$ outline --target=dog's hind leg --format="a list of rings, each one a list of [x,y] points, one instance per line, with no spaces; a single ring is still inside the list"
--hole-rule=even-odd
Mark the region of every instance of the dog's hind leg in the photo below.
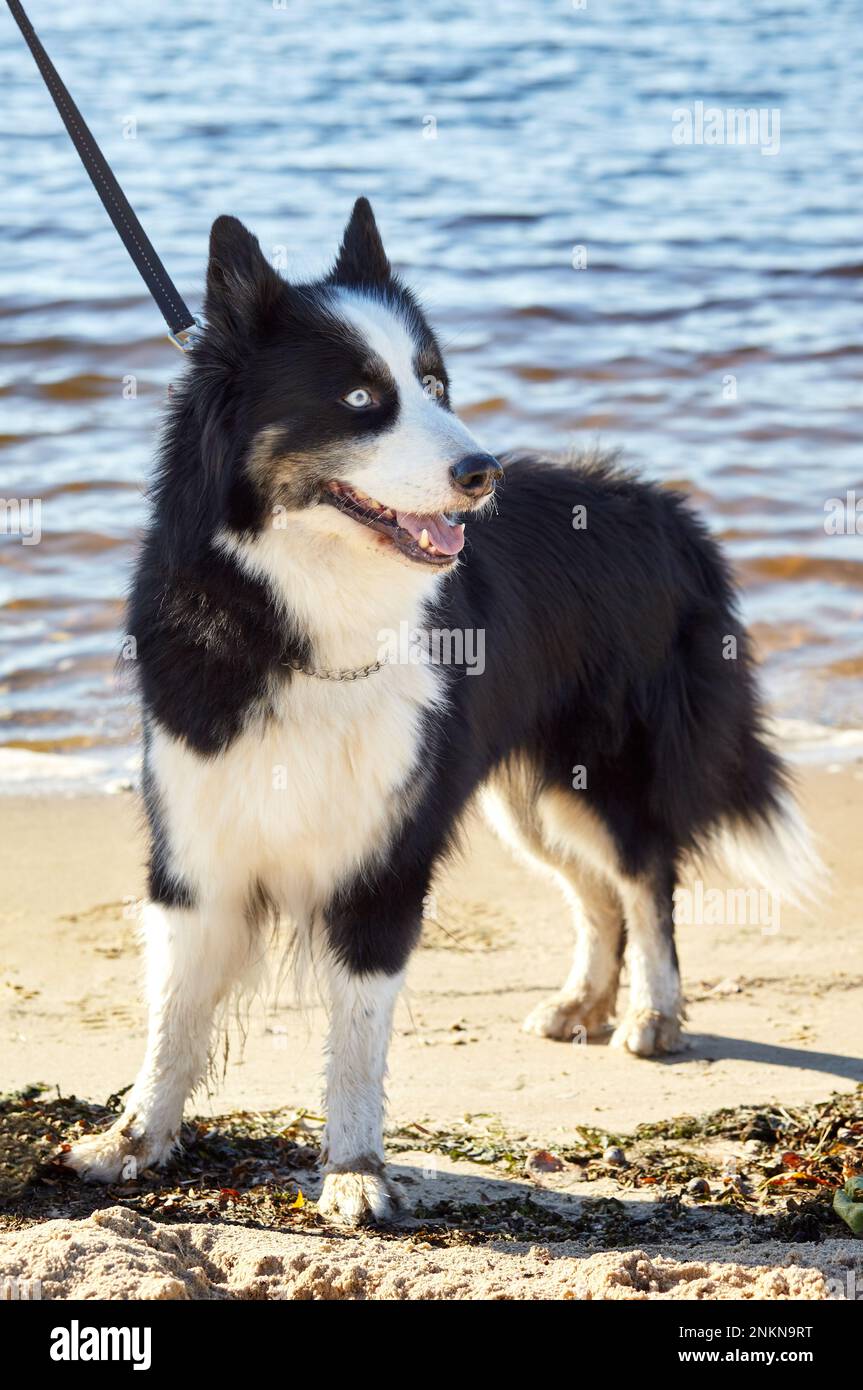
[[[560,990],[538,1004],[524,1020],[523,1031],[555,1039],[584,1041],[605,1031],[615,1011],[623,940],[620,902],[613,890],[591,871],[565,863],[560,866],[559,873],[572,910],[575,929],[575,948],[571,968]]]
[[[621,901],[606,867],[609,856],[600,828],[586,812],[579,823],[562,833],[546,820],[543,794],[535,795],[528,768],[511,767],[498,774],[482,793],[482,806],[489,823],[512,850],[534,868],[551,875],[562,890],[572,911],[576,942],[572,967],[561,989],[533,1009],[524,1021],[524,1030],[542,1036],[569,1041],[603,1033],[615,1010],[623,942],[623,917]]]
[[[235,912],[222,905],[203,908],[164,907],[153,902],[145,907],[142,922],[146,954],[146,989],[149,1008],[148,1044],[144,1063],[127,1098],[122,1116],[106,1131],[85,1137],[64,1155],[64,1162],[86,1180],[108,1182],[135,1177],[144,1169],[165,1160],[177,1144],[185,1100],[206,1075],[215,1012],[248,963],[250,933],[242,908]]]
[[[672,888],[655,882],[648,874],[640,879],[621,880],[627,935],[626,956],[630,979],[630,997],[628,1009],[612,1036],[612,1044],[644,1057],[680,1050],[683,1007],[677,955],[674,938]]]
[[[579,800],[579,794],[552,790],[539,793],[535,812],[542,829],[542,839],[560,854],[584,857],[613,893],[619,911],[618,923],[626,938],[626,958],[630,979],[628,1009],[611,1038],[612,1044],[644,1057],[678,1050],[683,1009],[672,913],[673,870],[664,874],[646,869],[637,874],[625,872],[613,839],[599,815]],[[601,983],[606,976],[610,936],[606,936],[606,956],[580,953]],[[617,963],[623,958],[623,933],[617,935]],[[577,950],[575,972],[581,955]]]

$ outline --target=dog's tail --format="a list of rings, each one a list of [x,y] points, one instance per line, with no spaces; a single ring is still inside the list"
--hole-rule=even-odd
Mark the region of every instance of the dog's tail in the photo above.
[[[780,785],[757,810],[721,818],[703,840],[697,859],[714,864],[737,882],[764,889],[790,905],[812,905],[829,892],[829,876],[793,794],[784,778]]]

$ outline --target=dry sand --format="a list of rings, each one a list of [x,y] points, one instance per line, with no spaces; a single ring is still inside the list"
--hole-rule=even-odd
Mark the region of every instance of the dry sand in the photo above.
[[[569,930],[565,907],[553,887],[512,862],[482,827],[472,832],[470,853],[437,884],[423,947],[415,954],[391,1052],[390,1115],[393,1125],[489,1124],[544,1149],[565,1146],[583,1125],[626,1134],[638,1124],[748,1103],[798,1105],[850,1090],[863,1079],[863,976],[860,953],[863,762],[851,759],[804,773],[803,801],[833,876],[833,895],[808,911],[784,910],[777,933],[754,925],[680,926],[678,936],[688,1009],[687,1052],[661,1061],[642,1061],[604,1047],[553,1043],[520,1032],[522,1016],[561,982],[568,966]],[[49,1222],[0,1236],[0,1274],[39,1278],[53,1296],[474,1298],[479,1297],[826,1297],[850,1288],[863,1298],[863,1243],[837,1237],[813,1245],[754,1241],[716,1219],[647,1244],[634,1224],[631,1247],[598,1251],[590,1240],[427,1249],[410,1225],[403,1235],[244,1227],[242,1221],[166,1226],[115,1205],[76,1221]],[[139,804],[127,793],[110,796],[5,798],[0,802],[4,891],[0,916],[0,1091],[39,1082],[100,1102],[132,1082],[144,1046],[133,922],[143,882]],[[243,1046],[235,1028],[227,1071],[217,1093],[196,1098],[196,1114],[319,1105],[323,1010],[299,1008],[285,996],[252,1005]],[[460,1200],[495,1201],[507,1183],[486,1168],[466,1163],[428,1173],[423,1155],[398,1155],[411,1204],[428,1184],[457,1183]],[[578,1182],[556,1196],[571,1208],[582,1199]],[[549,1186],[540,1180],[516,1184],[519,1191]]]
[[[399,1300],[568,1299],[823,1299],[843,1297],[855,1261],[836,1243],[801,1252],[773,1243],[753,1249],[721,1246],[681,1259],[672,1252],[633,1250],[587,1253],[583,1245],[563,1241],[552,1248],[511,1244],[502,1252],[489,1248],[433,1249],[423,1240],[386,1241],[365,1232],[314,1236],[231,1226],[163,1225],[117,1205],[95,1213],[84,1222],[52,1221],[1,1238],[2,1277],[25,1284],[37,1274],[42,1298],[205,1299],[395,1299]]]

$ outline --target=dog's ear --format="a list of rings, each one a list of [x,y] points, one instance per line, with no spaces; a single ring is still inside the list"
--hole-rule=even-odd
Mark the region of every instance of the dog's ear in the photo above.
[[[346,285],[381,285],[391,277],[391,267],[385,251],[370,203],[365,197],[360,197],[356,202],[346,227],[336,262],[330,276],[334,283]]]
[[[238,219],[231,216],[219,216],[211,228],[204,309],[208,325],[234,335],[243,336],[264,319],[285,286],[282,279],[266,260],[257,240]]]

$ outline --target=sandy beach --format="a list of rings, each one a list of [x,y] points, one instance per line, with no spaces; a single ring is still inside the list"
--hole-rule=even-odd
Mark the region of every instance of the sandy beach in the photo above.
[[[686,1052],[660,1061],[642,1061],[604,1046],[555,1043],[522,1033],[521,1019],[566,973],[569,949],[568,913],[553,887],[514,862],[482,826],[472,827],[468,852],[439,881],[397,1018],[390,1065],[389,1118],[407,1213],[403,1236],[370,1232],[343,1236],[310,1221],[318,1179],[309,1164],[295,1180],[306,1202],[303,1223],[268,1230],[259,1216],[166,1227],[125,1205],[121,1188],[87,1194],[91,1206],[71,1219],[60,1201],[31,1215],[19,1199],[0,1239],[0,1271],[49,1283],[55,1296],[238,1297],[816,1297],[863,1296],[863,1248],[837,1223],[815,1240],[765,1238],[764,1207],[753,1197],[748,1215],[726,1201],[735,1170],[753,1160],[753,1142],[694,1136],[683,1146],[690,1158],[713,1165],[709,1201],[673,1178],[651,1192],[635,1129],[734,1108],[809,1107],[846,1092],[848,1116],[862,1118],[863,984],[859,950],[863,760],[853,757],[801,773],[802,801],[832,876],[832,895],[808,909],[784,909],[777,924],[680,925],[678,937],[687,1006]],[[50,1094],[101,1104],[133,1081],[145,1040],[133,922],[143,883],[143,840],[138,799],[130,792],[111,795],[8,797],[0,801],[4,891],[0,927],[0,1090],[8,1093],[41,1083]],[[300,1007],[288,981],[254,1002],[230,1030],[228,1059],[217,1086],[196,1097],[189,1111],[202,1118],[251,1111],[266,1132],[266,1112],[319,1115],[324,1014],[320,1004]],[[522,1201],[550,1203],[559,1231],[537,1217],[540,1242],[485,1239],[480,1248],[438,1248],[418,1236],[417,1210]],[[586,1139],[619,1141],[635,1185],[621,1171],[558,1159]],[[573,1222],[576,1212],[604,1197],[625,1204],[625,1235]],[[675,1192],[692,1218],[681,1225],[655,1219]],[[495,1135],[490,1158],[475,1147]],[[812,1186],[788,1189],[805,1202]],[[440,1142],[445,1133],[464,1137],[459,1145]],[[316,1120],[301,1121],[313,1143]]]

